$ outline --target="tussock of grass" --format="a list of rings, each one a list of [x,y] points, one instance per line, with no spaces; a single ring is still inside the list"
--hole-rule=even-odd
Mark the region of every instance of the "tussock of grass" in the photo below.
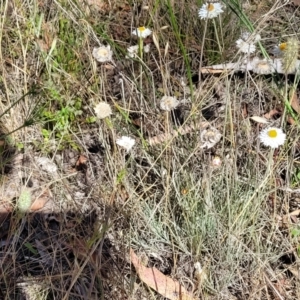
[[[296,41],[300,17],[299,7],[279,1],[222,1],[226,8],[221,18],[199,21],[198,10],[203,1],[148,1],[147,5],[139,1],[103,1],[99,2],[67,0],[50,2],[26,1],[2,1],[0,7],[3,13],[0,22],[0,71],[1,106],[0,151],[1,157],[0,242],[1,252],[0,299],[164,299],[141,282],[131,266],[128,253],[130,248],[148,265],[175,279],[199,299],[294,299],[300,296],[297,272],[299,261],[298,195],[299,191],[299,121],[291,95],[299,95],[299,76],[258,76],[249,72],[214,76],[201,74],[201,66],[225,63],[243,58],[235,46],[235,42],[245,30],[262,36],[257,53],[263,57],[270,57],[274,45],[285,41],[292,35]],[[260,145],[257,139],[261,126],[248,118],[252,116],[263,116],[274,109],[279,112],[270,119],[271,125],[283,128],[288,137],[285,145],[274,151]],[[222,134],[222,140],[211,148],[202,148],[199,138],[202,122],[207,122]],[[24,189],[32,201],[48,199],[41,210],[18,213],[17,202]],[[109,44],[113,52],[113,61],[105,63],[98,63],[92,55],[93,48]],[[165,95],[177,97],[182,103],[172,112],[160,110],[160,99]],[[97,119],[94,108],[100,101],[111,105],[112,114],[104,119]],[[153,36],[139,41],[130,34],[138,26],[147,26],[153,30]],[[130,152],[115,144],[122,135],[134,138],[136,143]],[[36,161],[49,157],[58,172],[52,173]],[[139,56],[126,59],[127,48],[140,43]],[[194,273],[196,263],[200,263],[203,273],[197,277]],[[150,53],[141,52],[142,44],[150,44]],[[213,166],[213,157],[220,157],[221,166]],[[287,122],[289,115],[295,120],[293,124]]]

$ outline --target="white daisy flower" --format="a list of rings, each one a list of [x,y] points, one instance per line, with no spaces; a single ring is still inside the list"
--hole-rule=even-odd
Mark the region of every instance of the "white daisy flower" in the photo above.
[[[102,45],[100,47],[96,48],[94,48],[92,54],[95,59],[100,62],[107,62],[112,60],[112,55],[113,53],[111,49],[110,50],[110,45],[106,46]]]
[[[259,138],[261,142],[264,146],[268,146],[272,148],[276,148],[284,144],[284,143],[286,139],[286,135],[287,134],[283,133],[282,129],[274,127],[268,127],[270,128],[266,128],[260,132],[259,137]]]
[[[97,118],[102,119],[107,117],[111,115],[112,113],[111,106],[108,104],[104,102],[99,102],[94,108],[95,113],[97,117]]]
[[[254,73],[261,74],[271,74],[275,72],[275,71],[274,67],[271,61],[266,59],[259,59],[258,57],[254,57],[251,61],[250,64]]]
[[[247,42],[242,39],[238,39],[236,42],[236,46],[240,49],[241,52],[245,53],[250,54],[254,52],[255,52],[256,48],[256,47],[253,43]]]
[[[163,96],[160,102],[160,107],[161,109],[166,111],[170,111],[175,108],[179,105],[179,101],[175,98],[177,97],[165,96]]]
[[[149,36],[150,34],[151,36],[152,31],[150,29],[143,26],[137,28],[132,31],[132,35],[135,35],[139,37],[139,38],[143,38],[143,39]]]
[[[287,43],[285,42],[283,43],[281,43],[274,47],[273,52],[274,55],[278,57],[282,57],[283,53],[285,52],[287,47]]]
[[[221,3],[215,2],[217,3],[209,3],[203,4],[201,8],[199,10],[198,14],[201,19],[211,19],[216,17],[223,12],[222,6]]]
[[[116,144],[122,147],[128,151],[126,152],[129,152],[135,144],[135,140],[127,136],[122,136],[122,137],[116,140]]]

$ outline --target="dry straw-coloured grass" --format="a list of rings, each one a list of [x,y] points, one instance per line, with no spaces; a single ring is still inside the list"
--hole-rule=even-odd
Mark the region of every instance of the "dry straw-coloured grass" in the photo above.
[[[201,67],[241,60],[234,43],[245,29],[262,36],[256,55],[263,57],[272,56],[273,46],[291,37],[299,41],[300,7],[284,1],[246,1],[240,5],[239,1],[227,0],[224,15],[213,20],[199,21],[198,10],[203,1],[72,1],[7,1],[0,2],[0,79],[1,141],[0,256],[0,299],[165,299],[141,282],[130,263],[129,253],[131,248],[148,267],[155,267],[181,284],[198,299],[300,299],[299,278],[299,173],[299,122],[294,100],[290,98],[291,90],[299,96],[299,76],[270,75],[259,76],[250,72],[215,75],[201,74]],[[263,126],[250,120],[251,116],[265,116],[269,113],[270,125],[282,126],[288,137],[285,145],[273,151],[260,145],[257,137]],[[148,26],[154,33],[143,42],[149,44],[151,51],[135,58],[126,58],[127,48],[139,42],[130,33],[138,26]],[[222,133],[222,140],[212,147],[201,148],[201,133],[208,124]],[[113,61],[99,64],[92,56],[93,47],[109,44],[113,52]],[[17,209],[18,200],[24,189],[40,207],[24,213]],[[160,99],[165,95],[176,96],[181,105],[171,112],[160,111]],[[112,108],[112,115],[99,121],[95,118],[94,107],[100,102],[107,102]],[[137,142],[129,153],[114,143],[121,136],[130,136]],[[200,264],[204,270],[201,276],[194,269]],[[213,164],[216,157],[221,158],[221,165]]]

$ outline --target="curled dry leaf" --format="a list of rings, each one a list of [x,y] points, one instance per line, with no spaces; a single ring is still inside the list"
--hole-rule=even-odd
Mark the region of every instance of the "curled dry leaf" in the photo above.
[[[131,248],[130,253],[131,261],[135,268],[137,273],[138,273],[139,277],[143,282],[156,291],[161,295],[171,300],[196,300],[190,293],[186,291],[184,287],[179,284],[178,282],[173,280],[172,278],[168,277],[155,268],[154,267],[150,268],[144,266],[139,259]]]
[[[287,123],[291,125],[295,125],[296,123],[296,122],[291,116],[287,116]]]
[[[256,116],[253,116],[249,118],[258,123],[267,124],[269,123],[267,119],[263,117]]]
[[[77,170],[78,169],[82,168],[81,169],[84,167],[86,167],[86,166],[88,159],[87,157],[81,154],[76,162],[75,167],[76,165]]]
[[[293,5],[300,6],[300,0],[293,0],[291,1],[295,4]]]
[[[50,193],[48,189],[47,189],[38,197],[35,200],[30,207],[30,211],[33,212],[43,208],[48,201],[50,197]]]
[[[292,90],[290,94],[290,99],[291,99],[290,101],[292,102],[290,102],[293,109],[299,114],[300,112],[300,108],[299,99],[295,90]]]
[[[281,114],[279,113],[281,112],[276,109],[272,109],[272,110],[264,115],[264,117],[267,119],[271,119],[274,115]]]

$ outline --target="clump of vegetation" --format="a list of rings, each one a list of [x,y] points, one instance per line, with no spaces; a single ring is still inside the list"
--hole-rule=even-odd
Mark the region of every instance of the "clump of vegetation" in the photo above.
[[[298,299],[300,295],[298,270],[300,253],[299,232],[299,112],[299,40],[300,8],[296,1],[209,1],[83,1],[25,2],[5,0],[1,5],[0,63],[1,105],[0,151],[1,181],[0,219],[1,229],[0,299],[11,299]]]

